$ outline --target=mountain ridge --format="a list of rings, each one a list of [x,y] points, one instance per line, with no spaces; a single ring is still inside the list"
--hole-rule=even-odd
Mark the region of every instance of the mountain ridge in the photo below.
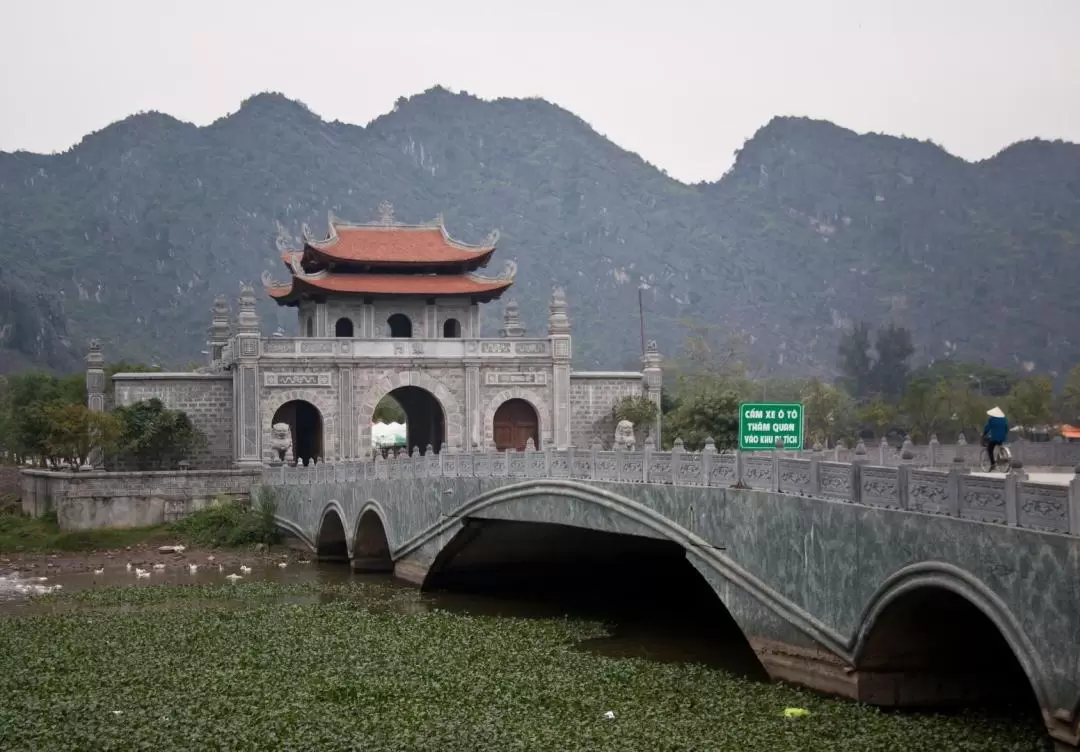
[[[840,330],[857,320],[896,321],[912,328],[922,359],[986,356],[993,364],[1056,372],[1080,357],[1080,337],[1072,337],[1066,321],[1080,314],[1065,280],[1079,276],[1080,146],[1036,139],[1011,145],[988,159],[970,163],[927,141],[853,132],[825,121],[778,115],[746,141],[729,170],[716,181],[685,184],[607,139],[572,112],[537,98],[488,100],[437,88],[404,99],[365,126],[323,120],[302,103],[272,92],[252,95],[236,111],[201,127],[161,113],[140,113],[95,132],[61,154],[0,153],[0,229],[5,265],[25,289],[1,281],[0,316],[0,364],[31,361],[59,369],[76,367],[86,338],[101,336],[112,358],[154,360],[177,366],[200,357],[211,298],[267,271],[284,279],[273,245],[282,232],[297,243],[303,223],[320,232],[328,210],[354,222],[371,219],[380,200],[392,201],[399,221],[424,221],[442,212],[452,235],[475,242],[497,226],[503,232],[496,260],[515,258],[520,269],[515,290],[527,325],[539,332],[552,284],[566,286],[576,335],[576,367],[630,367],[638,357],[637,284],[647,282],[646,324],[672,355],[682,317],[698,318],[747,337],[760,369],[831,375]],[[262,300],[265,331],[292,326],[287,313]],[[494,332],[500,311],[485,309],[485,330]],[[966,290],[975,300],[966,307],[951,298]],[[1017,279],[1015,265],[1029,269],[1035,280]]]

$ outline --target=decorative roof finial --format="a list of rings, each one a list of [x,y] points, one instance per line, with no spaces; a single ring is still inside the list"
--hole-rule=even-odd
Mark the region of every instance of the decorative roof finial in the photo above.
[[[499,331],[500,337],[515,338],[522,337],[525,333],[525,329],[520,320],[518,303],[513,297],[506,301],[504,312],[503,324]]]
[[[241,282],[238,311],[236,322],[236,331],[241,332],[259,332],[259,319],[256,309],[256,298],[252,284]]]
[[[549,334],[567,334],[570,330],[570,324],[566,309],[565,293],[562,287],[555,286],[549,305]]]
[[[491,231],[485,238],[482,245],[493,247],[498,243],[500,236],[500,230],[496,228]]]
[[[394,210],[392,204],[388,201],[384,200],[379,204],[377,209],[380,223],[386,225],[390,225],[394,224]]]

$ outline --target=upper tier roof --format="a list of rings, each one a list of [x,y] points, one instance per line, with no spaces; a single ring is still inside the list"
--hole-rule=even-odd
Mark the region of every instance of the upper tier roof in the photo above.
[[[434,297],[445,296],[473,296],[488,300],[495,298],[512,285],[513,279],[480,279],[467,275],[433,275],[381,274],[376,275],[360,274],[327,274],[326,276],[313,278],[294,278],[291,284],[275,287],[268,290],[269,295],[283,305],[293,304],[304,292],[312,295],[341,294],[377,296],[381,295]]]
[[[396,224],[392,222],[392,210],[387,210],[381,223],[353,224],[330,215],[327,237],[320,239],[312,238],[305,227],[303,253],[306,264],[320,265],[330,262],[383,266],[448,266],[471,270],[486,265],[495,249],[499,232],[491,232],[482,245],[473,245],[454,240],[447,232],[440,215],[433,223],[414,225]]]

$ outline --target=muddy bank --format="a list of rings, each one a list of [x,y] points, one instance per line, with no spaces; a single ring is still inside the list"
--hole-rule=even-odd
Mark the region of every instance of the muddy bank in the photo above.
[[[127,564],[146,569],[162,563],[166,569],[186,569],[191,563],[203,566],[220,564],[228,568],[244,564],[251,566],[283,562],[297,563],[312,559],[310,552],[296,543],[288,542],[270,547],[260,545],[235,548],[186,548],[180,552],[165,552],[161,550],[162,543],[140,544],[117,549],[75,552],[0,553],[0,575],[17,572],[39,574],[63,574],[85,572],[103,569],[126,568]],[[180,545],[180,540],[167,545]]]

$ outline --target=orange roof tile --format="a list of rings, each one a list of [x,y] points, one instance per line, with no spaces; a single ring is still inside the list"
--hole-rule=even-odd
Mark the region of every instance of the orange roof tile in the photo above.
[[[323,241],[305,240],[305,251],[332,260],[344,262],[384,264],[484,264],[494,251],[494,244],[471,246],[456,241],[449,237],[441,226],[366,225],[356,226],[332,223],[330,237]]]
[[[273,298],[283,301],[302,291],[333,293],[377,295],[422,295],[426,296],[469,295],[500,293],[514,284],[512,279],[481,280],[464,275],[355,274],[328,274],[320,277],[294,277],[291,285],[271,288],[267,291]]]

